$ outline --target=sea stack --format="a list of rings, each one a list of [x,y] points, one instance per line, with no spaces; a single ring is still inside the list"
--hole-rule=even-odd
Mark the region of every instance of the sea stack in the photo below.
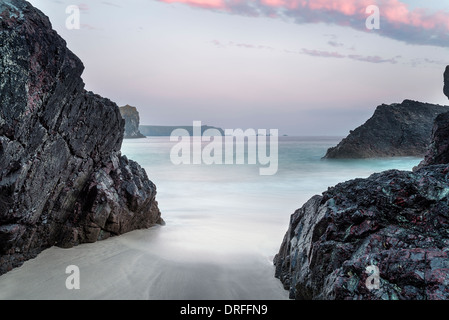
[[[436,117],[440,114],[449,111],[449,107],[431,104],[410,100],[404,100],[403,102],[389,105],[383,104],[377,107],[372,117],[359,127],[354,130],[335,147],[330,148],[327,152],[324,158],[329,159],[353,159],[383,157],[390,157],[409,156],[424,157],[431,139],[432,128]]]
[[[125,124],[124,139],[128,139],[145,138],[145,137],[139,130],[140,117],[136,107],[133,107],[129,105],[125,105],[127,106],[120,107],[120,112],[122,117],[125,121]]]
[[[442,145],[434,142],[437,137],[442,144],[446,136],[445,145],[435,153],[436,157],[429,156],[429,160],[413,172],[393,170],[374,174],[366,179],[356,179],[342,183],[330,188],[321,195],[314,196],[291,216],[289,227],[274,262],[276,269],[275,274],[289,291],[291,299],[384,300],[394,299],[415,300],[449,300],[449,174],[449,160],[447,144],[449,118],[447,113],[437,118],[432,142],[433,146]]]
[[[148,178],[143,168],[120,154],[125,124],[115,103],[85,90],[81,77],[84,67],[81,61],[66,47],[66,42],[53,30],[48,18],[28,2],[21,0],[0,1],[0,58],[2,62],[0,70],[0,274],[7,272],[51,246],[69,247],[84,243],[93,242],[136,229],[146,228],[163,222],[156,200],[156,187]]]

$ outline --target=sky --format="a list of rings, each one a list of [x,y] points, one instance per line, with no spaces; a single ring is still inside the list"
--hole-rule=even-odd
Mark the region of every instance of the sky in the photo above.
[[[137,107],[143,125],[191,125],[193,121],[226,129],[278,129],[280,134],[318,136],[344,136],[367,120],[379,104],[399,103],[406,99],[445,105],[449,102],[442,92],[444,68],[449,64],[449,0],[172,0],[30,0],[32,4],[49,16],[54,28],[67,42],[68,46],[85,64],[83,78],[87,89],[115,101],[120,107],[127,104]],[[65,11],[69,5],[76,5],[80,10],[80,29],[67,28],[66,22],[72,15]],[[379,10],[379,29],[368,29],[365,22],[375,22],[375,12],[366,8],[374,4]]]

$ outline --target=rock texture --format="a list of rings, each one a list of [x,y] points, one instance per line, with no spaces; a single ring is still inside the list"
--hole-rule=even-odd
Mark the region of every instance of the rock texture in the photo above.
[[[424,159],[417,168],[421,168],[425,166],[437,164],[442,164],[449,163],[449,112],[440,115],[437,117],[433,126],[431,143],[426,154]],[[443,91],[445,95],[449,98],[449,66],[447,66],[444,75],[444,87]]]
[[[52,28],[48,18],[25,1],[19,0],[0,1],[0,274],[8,271],[53,245],[68,247],[87,242],[92,242],[135,229],[148,227],[162,222],[156,200],[156,188],[138,164],[120,155],[124,124],[117,105],[109,100],[86,91],[81,77],[84,67],[80,60],[66,47],[66,43]]]
[[[145,137],[139,130],[139,124],[140,120],[139,113],[136,108],[129,105],[125,105],[127,106],[120,107],[120,112],[122,117],[125,121],[125,127],[124,138],[126,139],[145,138]]]
[[[290,292],[291,299],[414,299],[449,300],[449,161],[447,143],[449,123],[449,113],[437,116],[430,155],[413,173],[394,170],[376,174],[366,179],[357,179],[342,183],[311,199],[291,216],[290,224],[279,251],[274,260],[276,275]],[[445,79],[449,76],[446,68]]]
[[[403,156],[424,156],[430,143],[432,130],[435,118],[440,114],[449,111],[449,107],[424,103],[410,100],[405,100],[400,104],[384,105],[378,106],[373,116],[364,124],[353,131],[335,147],[329,149],[324,157],[329,159],[386,157]]]
[[[418,168],[430,165],[437,164],[449,163],[449,113],[445,113],[440,115],[436,118],[432,132],[432,140],[424,159],[419,165]]]
[[[276,276],[281,280],[293,299],[449,299],[449,166],[441,165],[422,169],[414,173],[410,172],[390,171],[373,175],[367,179],[357,179],[343,183],[331,188],[321,196],[315,196],[292,215],[289,227],[278,254],[275,258]],[[367,267],[375,265],[379,268],[380,284],[379,289],[370,290],[366,283],[368,279]]]
[[[444,73],[444,84],[443,91],[446,96],[449,97],[449,66],[447,66]]]

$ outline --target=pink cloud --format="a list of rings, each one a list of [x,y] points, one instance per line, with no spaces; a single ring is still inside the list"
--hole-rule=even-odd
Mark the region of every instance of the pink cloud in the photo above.
[[[208,9],[226,9],[226,5],[224,1],[220,0],[163,0],[160,2],[173,3],[182,3],[193,6]]]
[[[237,14],[256,16],[261,15],[274,18],[285,16],[292,18],[299,23],[309,22],[307,23],[320,22],[333,23],[358,29],[365,30],[365,20],[368,16],[365,9],[370,5],[376,5],[380,8],[381,26],[378,34],[395,39],[418,44],[428,44],[449,47],[449,12],[442,11],[432,12],[419,8],[411,10],[407,4],[399,0],[158,0],[167,3],[183,3],[187,5],[209,9],[224,11]],[[421,35],[416,35],[417,31],[424,31]]]
[[[87,12],[89,11],[89,5],[84,3],[81,3],[77,5],[79,10],[86,13]]]

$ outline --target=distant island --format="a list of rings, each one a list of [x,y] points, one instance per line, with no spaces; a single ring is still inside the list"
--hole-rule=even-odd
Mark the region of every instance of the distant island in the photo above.
[[[177,129],[183,129],[187,130],[188,133],[189,131],[190,136],[194,136],[193,129],[192,125],[188,126],[169,126],[147,125],[140,125],[139,127],[139,131],[145,136],[170,136],[173,131]],[[206,130],[211,129],[215,129],[219,131],[223,135],[224,135],[224,131],[223,129],[211,126],[203,125],[201,128],[201,134],[203,134]]]

